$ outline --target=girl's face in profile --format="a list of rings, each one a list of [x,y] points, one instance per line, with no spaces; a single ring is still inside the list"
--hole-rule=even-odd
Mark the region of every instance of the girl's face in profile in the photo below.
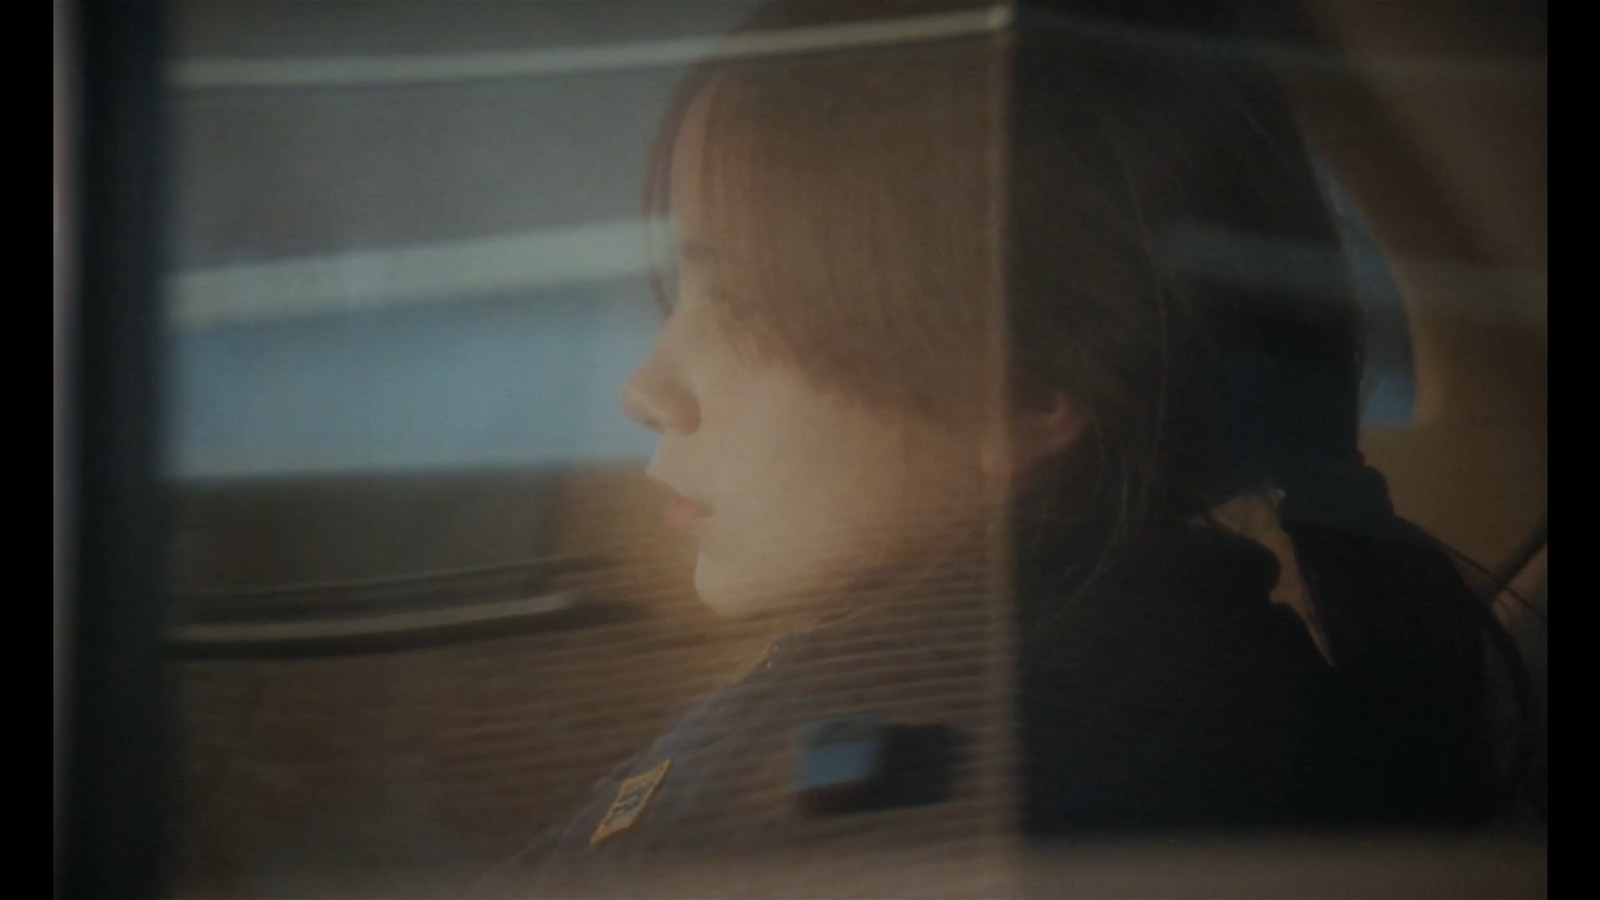
[[[722,614],[745,615],[826,598],[884,570],[949,553],[984,517],[989,488],[983,473],[980,432],[868,408],[843,390],[824,386],[782,355],[762,354],[757,341],[728,322],[726,309],[745,291],[758,290],[746,251],[717,236],[717,211],[706,202],[698,164],[705,144],[705,102],[687,114],[673,154],[670,203],[678,233],[678,285],[669,316],[653,347],[623,388],[623,407],[632,418],[661,435],[648,475],[670,491],[667,522],[690,537],[697,546],[695,586],[703,601]],[[769,252],[784,252],[778,235]]]

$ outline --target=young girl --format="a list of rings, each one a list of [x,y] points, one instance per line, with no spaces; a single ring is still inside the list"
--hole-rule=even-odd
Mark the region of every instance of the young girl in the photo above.
[[[999,798],[962,825],[1039,834],[1127,829],[1478,823],[1497,807],[1484,711],[1484,614],[1444,558],[1391,513],[1383,482],[1357,454],[1360,317],[1337,265],[1307,286],[1242,253],[1206,257],[1205,247],[1288,249],[1315,263],[1338,257],[1336,233],[1294,122],[1263,74],[1240,59],[1189,53],[1158,30],[1183,26],[1206,47],[1224,25],[1197,3],[1148,22],[1094,16],[1093,4],[1022,4],[1008,28],[928,29],[868,40],[859,25],[926,12],[973,24],[972,3],[783,3],[765,8],[741,35],[809,34],[787,53],[744,36],[688,77],[664,126],[649,186],[650,211],[673,219],[676,244],[664,329],[623,392],[626,413],[661,436],[649,473],[668,493],[668,522],[696,544],[695,588],[710,607],[731,617],[783,612],[799,625],[753,670],[599,785],[592,805],[525,854],[552,873],[615,872],[670,851],[731,852],[820,835],[785,798],[782,766],[807,722],[867,707],[953,723],[974,735],[1003,719],[1013,754],[981,741],[953,799]],[[852,664],[867,652],[907,659],[890,686],[927,702],[900,707]],[[970,710],[926,687],[939,671],[972,672],[977,700]]]

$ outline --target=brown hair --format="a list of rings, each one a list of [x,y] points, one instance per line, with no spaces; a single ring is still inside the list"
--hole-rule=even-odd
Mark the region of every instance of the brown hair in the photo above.
[[[652,214],[668,212],[672,154],[684,116],[695,102],[705,102],[708,139],[699,166],[720,239],[736,244],[753,267],[752,288],[725,301],[730,320],[823,382],[871,403],[935,416],[983,404],[1001,380],[1012,403],[1026,403],[1043,387],[1064,391],[1088,410],[1092,425],[1086,442],[1040,473],[1049,488],[1029,492],[1051,516],[1073,515],[1107,537],[1135,532],[1148,520],[1192,515],[1238,484],[1297,462],[1288,455],[1353,455],[1360,363],[1357,306],[1334,283],[1331,301],[1217,284],[1176,271],[1165,253],[1174,234],[1207,228],[1337,247],[1337,234],[1293,122],[1254,68],[1118,47],[1079,22],[1024,19],[1016,29],[896,45],[710,60],[686,78],[658,137],[646,197]],[[738,33],[974,9],[974,2],[788,2],[765,5]],[[1219,405],[1230,387],[1228,364],[1265,364],[1287,390],[1249,407]]]
[[[974,389],[996,365],[978,351],[998,344],[1001,109],[998,35],[982,39],[724,61],[705,65],[687,80],[656,147],[647,199],[653,215],[669,212],[671,158],[683,116],[693,103],[704,103],[707,140],[698,160],[702,199],[712,210],[717,248],[740,261],[745,291],[718,298],[729,321],[770,351],[781,353],[818,381],[878,407],[938,416],[981,400]],[[794,22],[774,14],[813,10],[806,4],[781,4],[745,27],[759,31]],[[845,4],[858,15],[874,4]]]
[[[1484,632],[1495,627],[1432,546],[1396,526],[1381,477],[1363,468],[1357,446],[1362,353],[1360,312],[1341,261],[1339,234],[1295,120],[1264,67],[1247,55],[1219,53],[1238,32],[1220,4],[1085,0],[1026,0],[1010,30],[898,46],[709,61],[686,79],[659,135],[648,191],[651,212],[668,210],[672,153],[685,114],[696,101],[709,103],[703,179],[722,231],[762,264],[750,294],[727,299],[730,322],[817,379],[869,402],[935,416],[996,397],[996,381],[1013,409],[1048,391],[1063,391],[1090,413],[1090,432],[1016,492],[1016,533],[1066,558],[1054,602],[1064,603],[1115,562],[1119,548],[1150,529],[1188,521],[1234,493],[1275,483],[1296,497],[1342,501],[1344,522],[1328,529],[1309,516],[1287,525],[1340,666],[1359,677],[1370,703],[1397,717],[1391,738],[1410,747],[1420,771],[1450,759],[1460,772],[1476,771],[1482,728]],[[763,7],[743,32],[974,7],[969,2],[782,2]],[[1185,242],[1199,236],[1229,247],[1310,248],[1313,281],[1253,277],[1273,264],[1237,253],[1202,267],[1186,265]]]

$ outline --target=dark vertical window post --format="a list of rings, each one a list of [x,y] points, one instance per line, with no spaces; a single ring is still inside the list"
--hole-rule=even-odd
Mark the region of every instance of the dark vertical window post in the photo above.
[[[66,345],[71,364],[69,480],[71,591],[66,610],[70,652],[64,853],[55,886],[58,897],[154,897],[163,891],[165,778],[162,672],[164,493],[161,487],[161,412],[164,153],[163,10],[158,0],[80,0],[71,11],[71,46],[77,102],[70,119],[74,145],[72,206],[67,217],[77,290]]]

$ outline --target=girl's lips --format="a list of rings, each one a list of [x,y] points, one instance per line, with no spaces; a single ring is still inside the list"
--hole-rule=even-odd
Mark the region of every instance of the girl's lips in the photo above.
[[[692,532],[710,515],[710,510],[702,505],[682,496],[674,495],[669,498],[665,508],[665,520],[668,527],[681,532]]]

